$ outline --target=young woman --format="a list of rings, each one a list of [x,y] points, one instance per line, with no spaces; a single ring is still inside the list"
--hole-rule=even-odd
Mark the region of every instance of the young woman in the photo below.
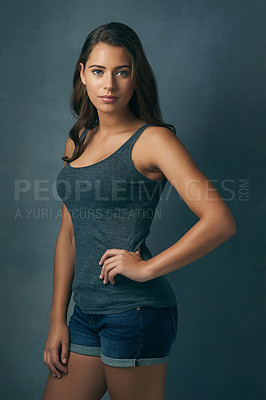
[[[165,275],[207,254],[237,232],[233,216],[217,191],[195,164],[186,148],[176,136],[174,126],[163,122],[158,102],[155,78],[136,33],[125,24],[113,22],[95,28],[86,39],[76,66],[73,83],[72,107],[78,120],[70,131],[65,148],[64,167],[57,176],[57,191],[62,200],[62,220],[55,251],[53,300],[50,316],[50,327],[43,355],[44,362],[50,371],[42,400],[99,400],[108,389],[111,400],[164,400],[167,361],[177,333],[178,313],[176,297]],[[145,243],[161,193],[168,180],[200,219],[180,240],[153,258]],[[74,292],[74,310],[67,327],[67,311],[72,291]]]

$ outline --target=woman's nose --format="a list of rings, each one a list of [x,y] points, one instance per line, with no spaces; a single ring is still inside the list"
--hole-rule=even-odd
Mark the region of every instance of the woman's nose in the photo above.
[[[116,84],[115,82],[115,78],[112,73],[106,74],[105,83],[105,88],[111,89],[115,89]]]

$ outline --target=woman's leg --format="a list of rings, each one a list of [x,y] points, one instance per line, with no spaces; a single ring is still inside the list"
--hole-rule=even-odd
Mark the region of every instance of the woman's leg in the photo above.
[[[165,398],[166,376],[167,363],[145,366],[127,367],[114,367],[104,364],[104,367],[108,390],[111,400],[164,400]]]
[[[107,387],[103,365],[100,357],[96,356],[91,356],[79,354],[70,351],[67,366],[68,370],[68,374],[61,373],[61,379],[53,377],[51,373],[49,373],[42,400],[100,400],[106,391]]]

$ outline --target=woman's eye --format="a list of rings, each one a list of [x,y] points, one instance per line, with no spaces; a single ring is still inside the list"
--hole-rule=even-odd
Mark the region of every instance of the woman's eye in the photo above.
[[[96,69],[92,71],[95,75],[100,75],[104,72],[102,70]],[[124,70],[122,71],[118,71],[117,73],[122,75],[123,76],[128,76],[128,72]]]
[[[123,71],[118,71],[119,74],[121,72],[121,75],[127,76],[128,74],[128,72],[124,70]]]

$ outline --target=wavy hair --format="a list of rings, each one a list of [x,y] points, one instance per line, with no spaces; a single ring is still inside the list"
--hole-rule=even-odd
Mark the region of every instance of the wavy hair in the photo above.
[[[129,102],[129,106],[134,115],[149,123],[160,126],[164,126],[176,133],[175,127],[170,124],[166,124],[162,119],[162,115],[159,104],[157,84],[153,71],[147,59],[140,40],[135,31],[125,24],[118,22],[111,22],[99,26],[92,31],[87,37],[84,43],[74,71],[73,82],[73,87],[70,104],[72,113],[77,120],[69,132],[69,137],[74,141],[75,147],[74,153],[70,158],[66,156],[62,157],[62,161],[70,162],[79,157],[84,152],[84,145],[79,136],[79,132],[84,128],[91,129],[96,128],[99,122],[97,109],[90,100],[86,90],[86,86],[81,82],[79,64],[83,63],[84,67],[94,46],[100,42],[113,46],[117,46],[124,47],[128,53],[131,60],[133,84],[135,89]]]

